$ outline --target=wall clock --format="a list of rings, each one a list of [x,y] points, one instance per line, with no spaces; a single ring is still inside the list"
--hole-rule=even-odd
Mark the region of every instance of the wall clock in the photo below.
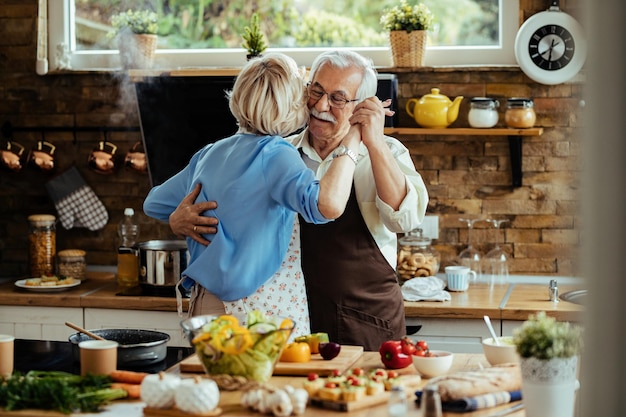
[[[566,82],[575,76],[580,70],[585,62],[587,49],[583,30],[580,24],[571,16],[559,10],[558,0],[552,2],[548,10],[533,15],[524,22],[517,33],[515,41],[515,57],[522,71],[530,78],[539,83],[551,85]]]

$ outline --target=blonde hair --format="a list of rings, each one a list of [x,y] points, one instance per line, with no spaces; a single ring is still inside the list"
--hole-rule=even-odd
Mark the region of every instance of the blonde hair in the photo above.
[[[261,57],[250,60],[243,68],[237,78],[231,91],[227,93],[230,109],[237,121],[240,132],[270,135],[287,136],[301,128],[307,123],[309,115],[307,106],[304,81],[298,70],[296,62],[291,58],[281,53],[268,53]]]

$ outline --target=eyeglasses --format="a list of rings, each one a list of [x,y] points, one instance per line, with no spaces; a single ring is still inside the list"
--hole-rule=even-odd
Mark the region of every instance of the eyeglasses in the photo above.
[[[308,97],[312,99],[316,102],[320,100],[324,95],[328,95],[328,99],[331,106],[338,109],[343,109],[348,103],[357,101],[360,99],[348,99],[340,93],[336,92],[332,92],[328,93],[319,87],[310,85],[312,84],[308,82],[307,87]]]

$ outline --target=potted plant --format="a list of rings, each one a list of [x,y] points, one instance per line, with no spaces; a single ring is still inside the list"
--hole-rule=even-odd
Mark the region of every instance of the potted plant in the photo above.
[[[135,10],[130,9],[111,16],[111,24],[114,29],[110,35],[117,38],[121,61],[124,68],[149,68],[152,66],[157,44],[158,18],[156,13],[148,10]]]
[[[414,5],[409,5],[406,0],[401,0],[400,4],[385,10],[381,17],[380,22],[384,29],[389,30],[390,44],[395,67],[417,67],[423,65],[423,60],[427,39],[427,31],[432,28],[434,20],[434,15],[426,5],[422,3]]]
[[[242,45],[247,51],[247,60],[263,55],[262,54],[267,48],[267,44],[264,35],[260,29],[260,18],[258,13],[255,13],[251,16],[250,25],[245,27],[242,37],[244,41]]]
[[[545,312],[540,312],[532,316],[513,332],[513,341],[521,358],[522,391],[527,417],[573,417],[575,393],[578,383],[576,378],[578,363],[578,357],[583,349],[582,334],[582,328],[567,322],[559,322],[555,318],[547,316]]]

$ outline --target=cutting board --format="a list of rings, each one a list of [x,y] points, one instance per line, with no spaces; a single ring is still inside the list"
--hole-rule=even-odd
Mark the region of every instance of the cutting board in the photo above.
[[[273,375],[290,375],[305,376],[312,372],[316,372],[321,376],[326,376],[331,374],[333,370],[337,369],[343,372],[351,367],[363,354],[364,350],[362,346],[341,345],[341,350],[338,356],[331,360],[325,360],[318,354],[313,354],[311,361],[304,363],[300,363],[278,362],[275,367]],[[181,373],[204,373],[204,369],[197,355],[193,354],[179,363]]]

